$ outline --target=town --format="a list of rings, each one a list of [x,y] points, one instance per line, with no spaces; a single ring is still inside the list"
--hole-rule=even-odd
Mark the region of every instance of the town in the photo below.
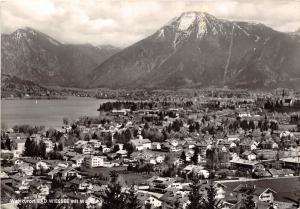
[[[300,208],[300,93],[285,89],[277,89],[270,92],[254,92],[242,90],[216,89],[197,91],[121,91],[96,92],[98,98],[119,98],[99,105],[99,117],[83,116],[74,121],[62,116],[62,126],[58,128],[47,128],[39,126],[19,125],[1,131],[1,208],[60,208],[169,209],[294,209]]]

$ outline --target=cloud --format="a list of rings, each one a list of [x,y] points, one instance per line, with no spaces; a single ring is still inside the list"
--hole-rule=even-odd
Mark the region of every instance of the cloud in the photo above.
[[[296,0],[83,0],[6,0],[1,3],[1,24],[2,32],[9,33],[21,27],[31,27],[41,31],[65,43],[91,43],[95,45],[106,44],[110,44],[123,47],[140,40],[153,33],[165,24],[171,19],[185,11],[205,11],[219,18],[244,21],[251,21],[260,22],[280,31],[288,32],[297,30],[300,26],[300,1]]]

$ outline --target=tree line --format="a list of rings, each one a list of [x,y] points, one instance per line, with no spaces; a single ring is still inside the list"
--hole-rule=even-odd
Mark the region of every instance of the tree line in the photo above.
[[[169,107],[191,107],[193,104],[194,103],[190,101],[180,102],[182,103],[174,102],[169,102],[165,101],[161,102],[154,101],[146,102],[140,102],[122,101],[117,101],[113,102],[107,102],[99,105],[98,111],[102,111],[109,112],[115,109],[117,110],[124,109],[129,109],[132,111],[134,111],[146,109],[152,110],[153,108],[162,107],[166,108]]]
[[[60,142],[57,146],[57,143],[54,143],[54,147],[52,151],[48,152],[47,153],[46,145],[44,141],[38,141],[34,139],[31,139],[28,137],[25,142],[25,145],[24,156],[36,157],[40,157],[44,159],[48,158],[52,159],[56,159],[63,160],[63,157],[61,153],[59,152],[63,150],[63,144],[61,143]]]

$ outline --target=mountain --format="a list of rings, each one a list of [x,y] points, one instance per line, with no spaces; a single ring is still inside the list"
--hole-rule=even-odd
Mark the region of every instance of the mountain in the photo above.
[[[31,81],[21,79],[17,77],[3,74],[1,76],[1,96],[2,98],[9,97],[12,95],[15,97],[20,97],[26,95],[24,94],[29,94],[35,96],[46,95],[49,91],[48,89],[37,84]]]
[[[209,14],[201,12],[186,12],[173,19],[167,24],[148,37],[115,54],[97,67],[90,75],[91,80],[90,86],[97,87],[162,88],[199,87],[208,87],[212,86],[219,87],[228,86],[233,88],[237,87],[246,88],[270,88],[279,86],[286,87],[300,88],[300,45],[299,36],[278,32],[262,24],[223,20],[219,19]]]
[[[95,47],[89,44],[75,45],[67,44],[63,44],[47,35],[31,28],[25,28],[23,29],[19,29],[10,34],[2,34],[1,39],[1,53],[2,73],[18,77],[22,79],[29,80],[45,85],[53,85],[74,86],[78,87],[83,85],[82,84],[92,70],[112,55],[119,51],[119,49],[111,46]]]

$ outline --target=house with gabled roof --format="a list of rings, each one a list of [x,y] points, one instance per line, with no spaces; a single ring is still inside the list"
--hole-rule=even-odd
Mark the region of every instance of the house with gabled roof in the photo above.
[[[161,143],[157,142],[152,142],[151,145],[151,149],[154,150],[161,150]]]
[[[35,169],[38,170],[46,170],[50,169],[50,165],[46,162],[48,161],[38,161],[36,164]]]
[[[75,168],[71,167],[67,167],[69,168],[63,169],[59,172],[61,172],[62,179],[67,181],[76,177],[80,177],[79,173],[78,172]]]
[[[166,142],[168,142],[171,146],[176,147],[180,144],[179,143],[178,140],[174,139],[167,139]]]
[[[135,146],[136,150],[140,151],[146,149],[151,149],[151,141],[148,139],[131,139],[130,142],[131,143]]]
[[[157,197],[151,194],[144,192],[137,192],[137,198],[142,205],[151,205],[151,208],[157,208],[161,207],[162,203],[162,201]]]
[[[175,208],[176,203],[179,203],[179,208],[186,208],[189,202],[188,197],[188,193],[184,192],[174,189],[175,190],[166,191],[160,199],[162,202],[162,209],[168,209]]]
[[[58,168],[54,169],[50,171],[49,171],[47,175],[48,179],[53,180],[55,176],[59,174],[62,168]]]
[[[188,141],[184,141],[182,144],[182,147],[185,149],[191,149],[195,148],[196,144],[196,142],[192,140],[186,140]]]
[[[77,167],[79,167],[83,164],[85,156],[83,155],[78,154],[71,158],[71,161],[74,162],[74,166]]]
[[[271,203],[274,202],[274,196],[278,193],[272,189],[268,188],[256,188],[254,194],[258,195],[258,197],[259,201]]]
[[[16,193],[21,193],[26,191],[27,192],[29,188],[29,183],[31,180],[29,177],[25,176],[20,176],[20,174],[16,174],[12,176],[9,177],[12,179],[12,187],[15,189]]]
[[[264,165],[258,161],[252,160],[251,161],[238,158],[236,159],[232,159],[230,162],[232,168],[235,169],[242,171],[247,171],[251,173],[255,171],[256,170],[264,170]]]
[[[192,173],[198,176],[203,176],[204,178],[208,178],[210,174],[208,170],[204,169],[204,167],[203,166],[193,165],[187,165],[183,170],[184,173],[188,174]]]
[[[150,190],[154,190],[165,191],[165,189],[169,187],[171,184],[175,182],[175,179],[173,178],[161,177],[155,176],[147,180],[148,184],[149,184],[149,188]]]
[[[100,148],[101,144],[101,141],[94,139],[92,139],[87,143],[92,145],[94,149]]]
[[[79,178],[75,178],[71,180],[70,183],[76,187],[72,187],[76,189],[78,189],[76,190],[83,192],[89,193],[93,192],[91,191],[93,187],[92,183],[91,183],[87,180],[77,179]]]
[[[18,166],[18,170],[20,173],[24,173],[25,175],[32,176],[34,171],[34,168],[30,165],[26,163],[24,163]]]
[[[34,180],[29,183],[30,187],[30,189],[29,187],[31,193],[35,194],[39,197],[44,197],[48,195],[49,195],[51,186],[50,185],[50,184],[44,181],[38,180]]]

